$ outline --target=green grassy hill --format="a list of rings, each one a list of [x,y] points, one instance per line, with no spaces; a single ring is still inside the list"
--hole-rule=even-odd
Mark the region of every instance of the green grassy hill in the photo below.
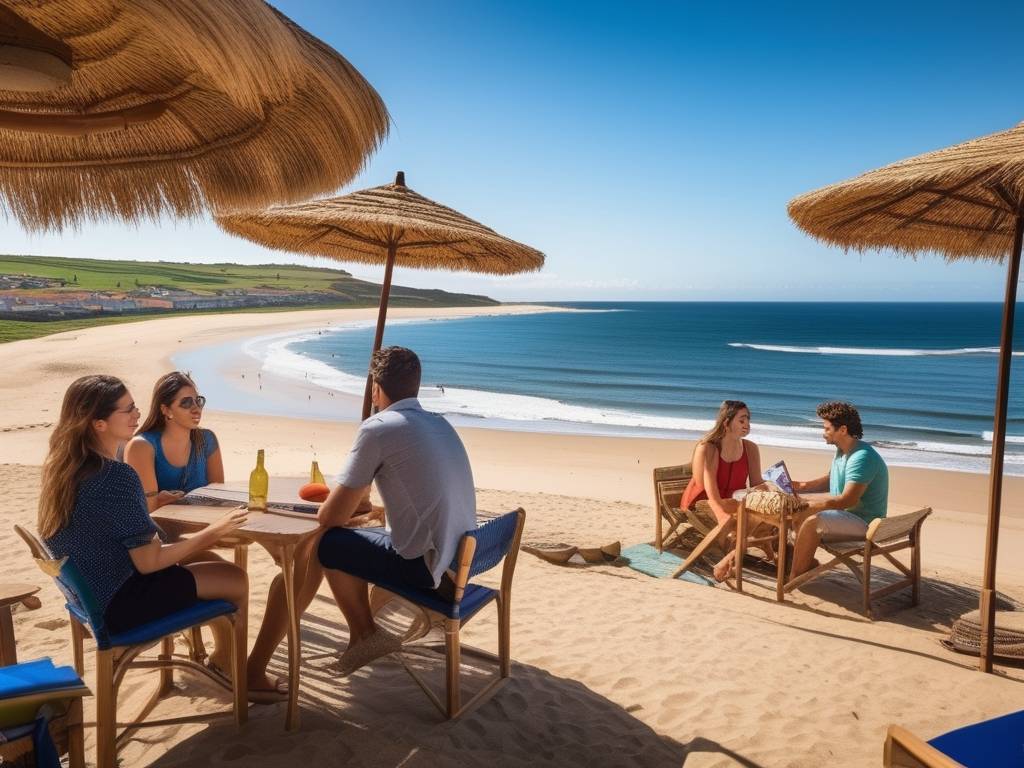
[[[140,288],[159,288],[189,291],[197,294],[213,296],[225,291],[249,290],[258,288],[291,291],[302,294],[304,300],[289,308],[377,306],[381,287],[374,283],[357,279],[342,269],[293,265],[275,265],[204,264],[107,260],[33,256],[0,255],[0,275],[23,275],[64,281],[64,291],[130,292]],[[104,323],[143,320],[167,312],[136,315],[108,315],[97,317],[47,321],[25,320],[0,320],[0,342],[32,337]],[[396,286],[392,286],[390,306],[414,307],[487,306],[501,303],[485,296]],[[444,284],[445,276],[439,273],[438,284]],[[60,292],[61,288],[49,288],[47,292]]]
[[[156,286],[212,294],[218,291],[264,287],[279,289],[338,292],[342,301],[347,297],[379,296],[380,285],[356,279],[345,270],[295,265],[273,265],[205,264],[106,260],[53,257],[0,255],[0,274],[20,274],[66,280],[67,287],[85,290],[111,291],[128,290],[141,286]],[[449,302],[446,306],[456,306],[499,303],[489,297],[392,286],[392,291],[408,298],[422,298],[426,303]],[[443,275],[439,275],[438,283],[443,283]]]

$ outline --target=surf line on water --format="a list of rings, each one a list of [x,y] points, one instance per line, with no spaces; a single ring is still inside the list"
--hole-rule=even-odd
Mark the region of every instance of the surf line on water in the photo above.
[[[739,342],[729,342],[728,347],[751,349],[759,351],[804,354],[911,357],[934,356],[960,356],[986,354],[999,354],[999,347],[970,347],[951,349],[879,348],[853,347],[809,346],[763,344]],[[1013,357],[1024,357],[1024,351],[1013,351]]]

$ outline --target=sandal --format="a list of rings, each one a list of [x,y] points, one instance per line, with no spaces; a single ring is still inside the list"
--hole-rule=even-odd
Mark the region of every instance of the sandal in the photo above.
[[[287,701],[289,696],[288,683],[288,679],[283,677],[274,678],[273,687],[269,688],[249,688],[247,692],[247,698],[249,702],[257,704],[272,704]]]

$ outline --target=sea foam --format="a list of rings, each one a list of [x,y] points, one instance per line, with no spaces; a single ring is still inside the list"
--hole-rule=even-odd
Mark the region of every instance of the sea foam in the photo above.
[[[877,348],[854,347],[808,346],[760,344],[737,342],[729,342],[728,346],[735,348],[743,348],[771,352],[829,355],[849,355],[901,357],[944,356],[955,356],[999,353],[999,347],[971,347],[952,349]],[[1013,357],[1024,356],[1024,351],[1013,351]]]

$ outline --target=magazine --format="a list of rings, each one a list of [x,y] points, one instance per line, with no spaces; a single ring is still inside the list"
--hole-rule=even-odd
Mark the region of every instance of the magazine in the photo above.
[[[783,492],[791,495],[795,495],[791,478],[784,461],[779,461],[764,470],[763,475],[764,479],[773,483]]]

